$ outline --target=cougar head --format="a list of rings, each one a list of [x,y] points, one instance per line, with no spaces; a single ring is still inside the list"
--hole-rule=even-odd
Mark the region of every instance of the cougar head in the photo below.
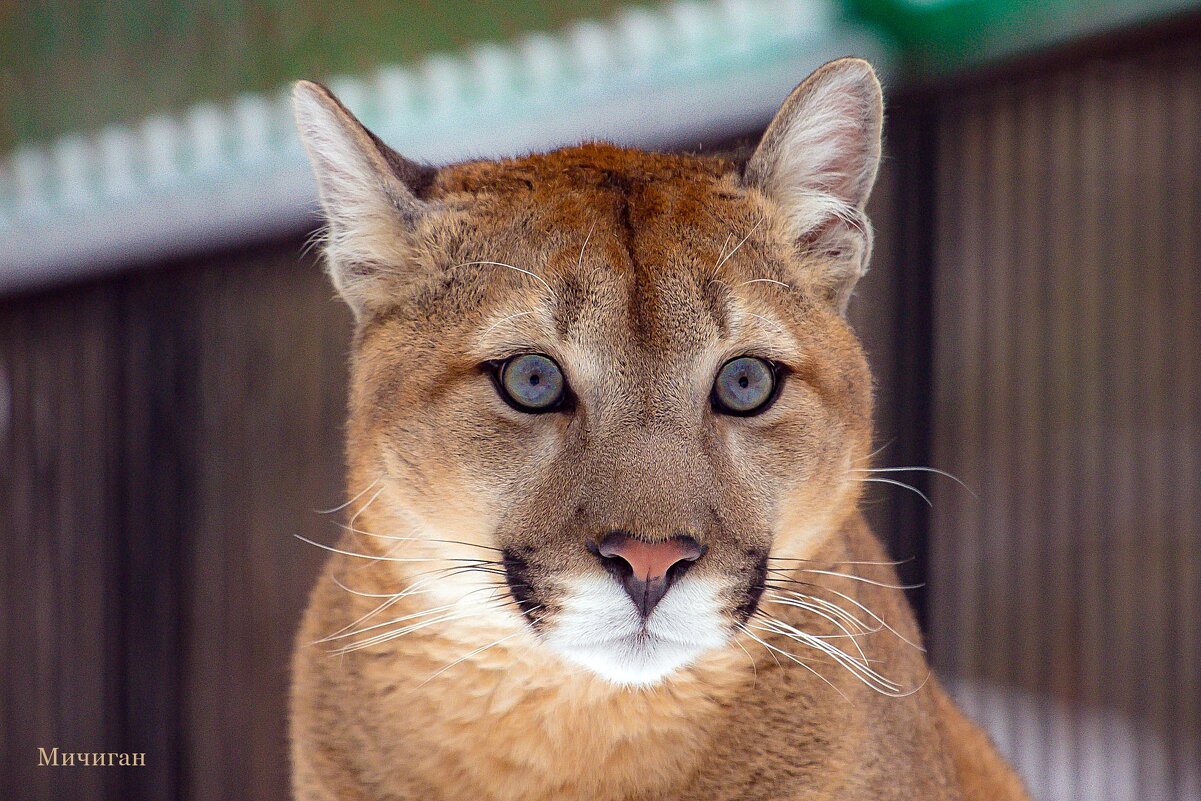
[[[401,587],[419,583],[451,604],[475,604],[471,624],[530,635],[531,646],[623,684],[651,684],[723,646],[757,606],[771,556],[805,557],[855,508],[859,485],[849,471],[870,443],[870,379],[861,348],[842,316],[854,285],[866,268],[872,238],[864,210],[879,161],[882,106],[879,84],[866,62],[844,58],[818,70],[791,93],[749,160],[664,154],[593,144],[498,161],[475,161],[434,169],[406,160],[369,132],[322,86],[301,82],[294,92],[299,126],[317,177],[328,222],[326,249],[330,275],[356,316],[349,429],[352,493],[371,486],[373,541]]]

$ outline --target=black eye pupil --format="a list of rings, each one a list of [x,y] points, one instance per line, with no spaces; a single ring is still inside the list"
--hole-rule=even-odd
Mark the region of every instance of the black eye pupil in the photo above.
[[[741,376],[738,382],[741,387],[745,389],[749,386],[750,382],[746,376]]]
[[[529,383],[536,386],[540,381],[540,376],[536,374],[530,376]]]

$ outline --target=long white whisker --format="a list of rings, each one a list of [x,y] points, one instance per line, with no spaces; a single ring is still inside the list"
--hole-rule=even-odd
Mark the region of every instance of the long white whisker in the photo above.
[[[525,311],[506,316],[490,326],[481,334],[481,338],[486,336],[499,326],[509,321],[520,317],[533,315],[533,312],[529,311]]]
[[[787,557],[769,556],[769,560],[779,561],[800,562],[812,564],[843,565],[854,565],[887,566],[895,567],[912,561],[912,558],[901,560],[873,561],[853,561],[849,560],[839,561]]]
[[[318,514],[326,515],[335,513],[348,507],[373,488],[383,479],[384,475],[382,472],[379,476],[353,497],[338,506],[329,509],[321,510],[313,510]]]
[[[766,648],[771,653],[778,653],[812,673],[837,692],[846,700],[850,703],[850,699],[835,685],[813,668],[799,658],[788,652],[778,648],[768,643],[764,640],[753,633],[748,626],[744,624],[740,624],[739,629],[748,636]]]
[[[956,476],[946,471],[937,468],[917,466],[903,466],[901,467],[863,468],[852,468],[852,472],[882,473],[889,472],[925,472],[939,475],[948,478],[961,486],[974,497],[980,497],[969,486]]]
[[[390,639],[394,639],[435,624],[468,617],[466,609],[451,613],[445,613],[436,617],[376,635],[361,641],[343,646],[334,652],[340,652],[353,650],[384,642]]]
[[[419,689],[442,674],[459,664],[524,632],[516,631],[472,651],[440,669],[422,682],[416,689]],[[541,607],[535,607],[530,610],[531,612]]]
[[[855,575],[818,569],[808,568],[798,568],[799,572],[835,576],[849,579],[884,588],[892,589],[905,590],[919,589],[924,584],[904,585],[898,585],[881,582]]]
[[[913,642],[907,638],[876,613],[869,608],[852,597],[837,590],[823,585],[812,585],[835,594],[853,604],[878,622],[898,638],[912,647],[924,653],[926,649],[919,644]]]
[[[890,439],[874,450],[865,457],[855,460],[856,462],[869,461],[874,457],[882,452],[894,443],[896,438]]]
[[[872,478],[854,479],[863,483],[881,483],[888,484],[904,488],[913,492],[923,499],[928,506],[933,507],[932,502],[926,494],[911,485],[892,479],[875,477],[877,478]]]
[[[423,576],[427,573],[446,574],[439,576],[432,576],[416,581],[397,593],[366,593],[352,589],[340,581],[336,576],[331,574],[330,578],[338,586],[344,590],[358,596],[388,599],[369,612],[325,638],[330,639],[362,623],[400,601],[408,597],[432,592],[432,590],[422,588],[459,572],[466,572],[474,569],[469,566],[455,566],[450,568],[444,568],[419,574]],[[496,590],[496,586],[484,586],[468,592],[462,596],[464,598],[482,590]]]
[[[357,520],[365,510],[373,504],[381,495],[385,488],[384,486],[380,486],[377,490],[369,499],[366,503],[357,510],[348,522],[348,526],[352,529],[354,528]]]
[[[757,665],[753,657],[750,653],[737,637],[734,637],[734,641],[745,653],[751,665],[754,677],[757,684]]]
[[[402,598],[409,594],[422,594],[428,590],[418,590],[418,588],[438,579],[432,576],[415,582],[404,589],[397,592],[391,592],[373,593],[357,590],[345,584],[335,576],[331,574],[330,578],[338,587],[349,593],[360,597],[377,598]],[[470,569],[470,566],[456,565],[420,572],[410,578],[415,578],[432,574],[445,573],[452,571]]]
[[[864,684],[886,695],[898,692],[900,687],[871,667],[826,641],[818,639],[811,634],[794,629],[790,632],[765,628],[759,630],[771,631],[813,648],[833,658]]]
[[[883,630],[883,626],[871,627],[850,613],[834,604],[816,597],[790,591],[775,589],[775,593],[788,592],[792,597],[787,597],[780,595],[764,598],[778,604],[793,606],[804,609],[811,609],[812,604],[820,607],[857,628],[859,632],[854,636],[866,636]],[[815,608],[810,610],[820,614]]]
[[[441,606],[423,610],[359,629],[355,631],[347,631],[388,607],[413,593],[407,591],[396,594],[375,609],[352,623],[325,637],[313,642],[316,644],[358,635],[366,632],[409,620],[453,609],[462,604],[464,600],[470,596],[482,591],[491,591],[494,595],[503,588],[494,585],[477,588],[464,594],[453,602]],[[497,599],[493,597],[484,600],[485,604]]]
[[[852,644],[858,652],[863,664],[868,664],[869,660],[860,645],[856,636],[852,634],[847,628],[830,616],[821,612],[815,606],[801,606],[797,604],[797,606],[820,616],[832,623],[847,637],[851,639]],[[820,639],[826,639],[821,636],[802,631],[774,617],[764,614],[764,618],[774,624],[785,628],[792,633],[803,634]],[[865,636],[861,632],[858,636]]]
[[[508,602],[503,602],[488,606],[469,609],[447,614],[377,635],[362,641],[347,645],[335,650],[334,653],[347,653],[402,637],[412,633],[434,625],[473,617],[481,611],[504,608]]]
[[[728,233],[719,252],[718,260],[716,261],[710,277],[713,278],[716,274],[717,269],[721,266],[728,246],[733,237],[733,233],[732,231]]]
[[[824,617],[828,614],[833,614],[840,620],[853,627],[857,630],[857,636],[863,636],[879,632],[883,627],[873,628],[842,608],[823,599],[794,591],[772,588],[774,595],[765,596],[765,600],[769,600],[786,605],[792,605],[798,608],[807,609]],[[815,606],[822,610],[811,608]]]
[[[460,263],[451,268],[471,266],[496,266],[506,268],[523,274],[533,278],[538,281],[554,296],[554,291],[548,282],[541,276],[533,272],[505,263],[494,261],[480,260]]]
[[[487,645],[476,649],[442,668],[430,676],[419,685],[417,689],[419,689],[445,672],[467,660],[520,634],[522,632],[514,632],[506,636],[498,639]]]
[[[778,285],[787,289],[791,290],[792,288],[789,284],[775,279],[765,278],[758,278],[741,282],[735,286],[741,286],[756,283],[768,283]]]
[[[380,534],[352,527],[348,524],[335,524],[340,527],[354,533],[374,538],[399,542],[422,542],[451,544],[477,548],[493,551],[500,553],[502,549],[486,545],[461,541],[413,536],[401,536]],[[501,564],[498,562],[491,562],[495,564]]]
[[[769,626],[774,632],[808,645],[810,640],[825,640],[833,638],[803,631],[771,616],[765,615],[758,619]],[[852,645],[859,654],[858,658],[849,655],[847,656],[863,666],[869,666],[871,662],[863,651],[855,636],[848,633],[841,637],[850,640]]]
[[[314,641],[313,644],[318,644],[360,635],[367,632],[391,626],[396,624],[437,614],[442,614],[460,606],[457,602],[408,614],[350,631],[341,630],[335,633]],[[390,605],[389,601],[380,606]]]
[[[440,561],[453,562],[467,562],[478,563],[484,560],[462,557],[402,557],[380,556],[358,553],[322,544],[295,533],[294,537],[306,543],[333,553],[364,559],[379,561],[404,562],[436,562]]]

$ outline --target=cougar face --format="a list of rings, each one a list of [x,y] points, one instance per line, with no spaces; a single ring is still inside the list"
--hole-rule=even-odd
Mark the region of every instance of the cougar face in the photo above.
[[[349,439],[353,490],[370,493],[375,546],[405,587],[417,583],[446,605],[476,604],[469,624],[486,625],[506,636],[531,635],[531,645],[621,684],[651,684],[726,643],[757,606],[771,559],[803,558],[856,503],[853,467],[869,450],[870,381],[860,347],[841,316],[851,286],[863,269],[870,241],[862,211],[878,152],[878,88],[869,72],[844,67],[832,76],[818,73],[792,113],[805,121],[834,98],[852,106],[849,123],[813,132],[791,123],[785,109],[750,162],[646,153],[596,143],[507,161],[469,163],[433,170],[409,163],[370,136],[324,89],[305,83],[297,93],[299,114],[330,218],[328,249],[335,281],[357,314]],[[843,137],[848,147],[830,148],[830,137]]]

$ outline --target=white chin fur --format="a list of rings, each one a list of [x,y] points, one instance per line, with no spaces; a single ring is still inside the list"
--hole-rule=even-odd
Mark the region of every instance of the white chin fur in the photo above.
[[[546,643],[568,661],[580,665],[617,684],[643,686],[655,684],[708,651],[728,642],[727,626],[721,614],[718,586],[707,580],[686,576],[669,590],[652,612],[645,626],[632,601],[610,576],[589,576],[570,580],[560,614],[546,633]]]

